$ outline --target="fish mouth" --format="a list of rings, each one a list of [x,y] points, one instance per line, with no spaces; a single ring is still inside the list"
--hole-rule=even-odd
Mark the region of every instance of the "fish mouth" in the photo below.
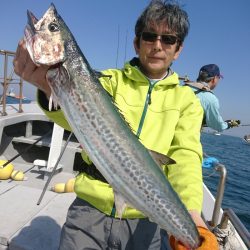
[[[30,31],[33,35],[38,31],[41,24],[45,18],[45,16],[47,16],[51,15],[52,11],[54,14],[58,14],[57,13],[56,9],[53,3],[51,3],[50,8],[49,8],[39,22],[38,18],[29,10],[27,10],[27,25],[25,26],[28,26]]]
[[[27,15],[28,21],[24,31],[24,39],[26,43],[26,47],[29,53],[31,58],[33,61],[34,63],[33,49],[34,39],[36,32],[35,24],[39,21],[38,20],[35,16],[31,11],[27,10]]]
[[[35,25],[38,21],[38,20],[35,16],[31,11],[27,10],[27,16],[28,20],[27,24],[30,28],[30,30],[34,33],[36,32]]]

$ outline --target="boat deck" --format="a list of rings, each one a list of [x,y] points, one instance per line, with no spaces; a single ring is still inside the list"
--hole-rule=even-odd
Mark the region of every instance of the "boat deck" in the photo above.
[[[28,250],[51,250],[58,249],[61,229],[62,226],[65,221],[67,211],[69,206],[75,198],[75,193],[64,193],[60,194],[50,191],[50,187],[59,182],[66,182],[68,179],[73,177],[73,174],[62,172],[56,174],[52,179],[47,191],[46,191],[40,204],[41,205],[37,205],[38,201],[47,178],[44,175],[38,168],[33,168],[33,165],[27,166],[21,165],[15,166],[15,169],[23,170],[28,178],[26,181],[14,181],[10,179],[0,181],[0,216],[1,220],[0,227],[0,250],[10,249],[11,250],[23,249]]]
[[[56,193],[50,190],[51,187],[60,182],[65,182],[74,176],[73,165],[75,154],[81,152],[79,145],[76,141],[70,141],[66,150],[60,162],[62,166],[53,177],[39,205],[37,204],[49,174],[46,170],[34,164],[34,159],[40,159],[42,162],[48,160],[48,156],[51,146],[51,138],[46,137],[30,150],[13,161],[14,169],[23,171],[28,180],[24,181],[15,181],[11,179],[5,180],[0,180],[0,250],[57,250],[59,244],[61,228],[65,221],[68,208],[76,196],[75,193]],[[0,160],[8,160],[22,151],[28,146],[34,143],[39,137],[45,133],[47,129],[51,129],[51,124],[36,103],[22,105],[23,112],[19,112],[19,108],[17,104],[6,104],[6,111],[7,115],[0,116]],[[66,135],[63,139],[62,148],[65,142]],[[32,122],[30,127],[29,122]],[[1,104],[0,109],[2,110]]]

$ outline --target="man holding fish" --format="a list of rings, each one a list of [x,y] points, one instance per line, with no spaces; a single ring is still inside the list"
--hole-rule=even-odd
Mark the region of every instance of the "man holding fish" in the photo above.
[[[111,69],[103,71],[98,81],[95,73],[82,55],[69,30],[52,5],[42,18],[38,21],[32,13],[28,14],[29,21],[25,31],[25,40],[20,41],[14,62],[15,72],[26,80],[38,87],[38,102],[48,117],[66,129],[73,131],[84,149],[82,155],[84,162],[82,168],[76,179],[75,190],[77,197],[70,207],[67,218],[62,231],[59,249],[165,249],[169,248],[165,230],[169,233],[171,248],[176,249],[218,249],[216,238],[207,228],[200,215],[202,206],[202,148],[200,142],[200,131],[203,113],[200,103],[190,88],[179,86],[178,76],[170,67],[173,61],[177,59],[182,50],[184,41],[189,29],[189,21],[186,12],[177,5],[159,0],[155,0],[148,5],[136,22],[134,45],[137,56],[125,64],[123,69]],[[54,98],[54,108],[48,108],[50,96]],[[118,115],[118,110],[123,115]]]

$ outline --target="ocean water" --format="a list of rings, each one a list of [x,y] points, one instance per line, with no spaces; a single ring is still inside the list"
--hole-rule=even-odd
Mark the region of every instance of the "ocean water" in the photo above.
[[[224,196],[222,204],[222,208],[232,208],[246,228],[250,231],[250,144],[244,144],[241,138],[226,135],[222,135],[218,136],[210,133],[202,133],[201,139],[203,147],[204,152],[209,156],[217,158],[221,164],[225,165],[227,172],[227,176],[225,189]],[[212,173],[213,169],[203,169],[203,174],[205,183],[209,188],[213,195],[216,195],[216,191],[219,180],[219,172]],[[204,177],[209,175],[212,174],[210,177]]]

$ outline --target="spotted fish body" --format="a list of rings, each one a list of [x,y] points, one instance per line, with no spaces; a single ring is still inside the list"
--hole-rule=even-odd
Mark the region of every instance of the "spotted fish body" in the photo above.
[[[103,88],[78,46],[72,34],[52,4],[42,18],[38,21],[32,13],[28,11],[28,23],[25,30],[25,36],[28,50],[33,61],[37,64],[55,65],[47,72],[47,79],[52,91],[54,103],[58,103],[63,111],[75,135],[84,149],[98,169],[114,189],[117,205],[118,201],[122,200],[139,210],[162,228],[189,247],[194,249],[199,243],[199,236],[196,227],[187,211],[167,180],[162,170],[156,163],[149,152],[132,132],[113,103],[111,98]]]

